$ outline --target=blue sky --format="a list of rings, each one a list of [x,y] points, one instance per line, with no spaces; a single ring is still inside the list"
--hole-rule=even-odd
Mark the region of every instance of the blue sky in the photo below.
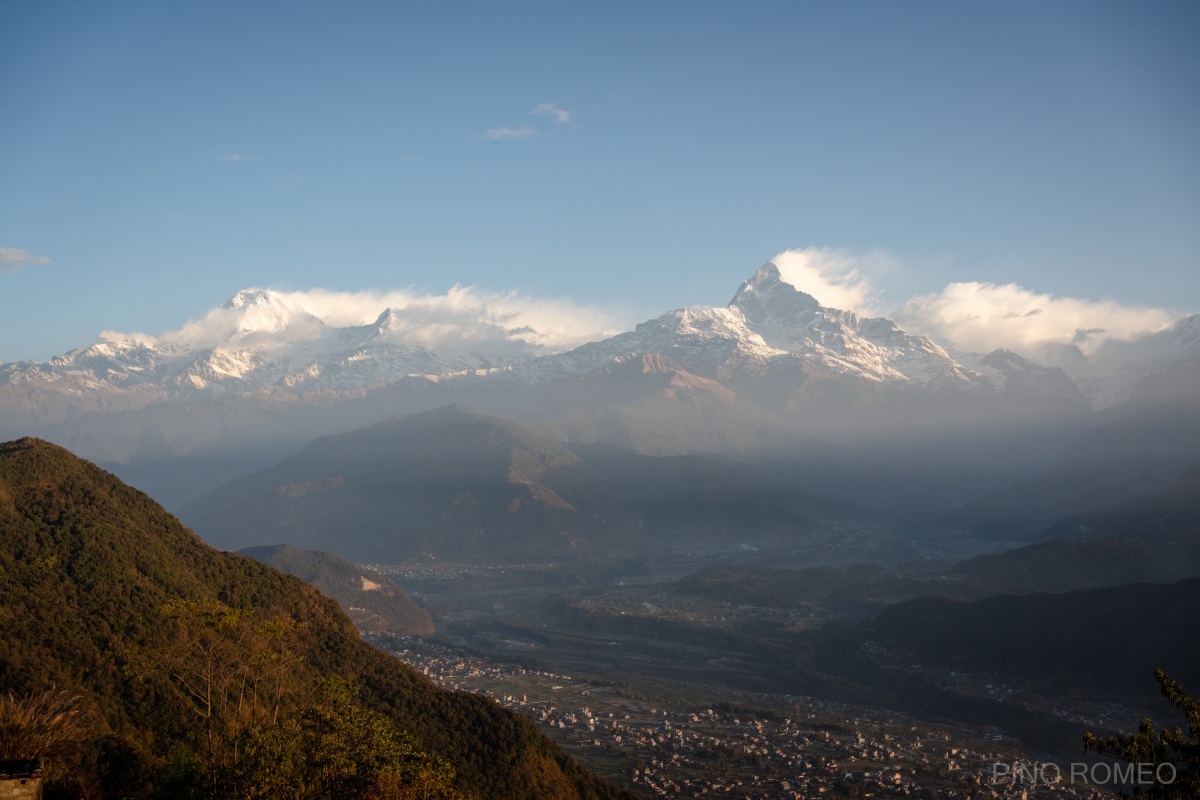
[[[629,323],[681,305],[725,303],[753,269],[786,248],[822,247],[862,256],[880,311],[961,280],[1019,285],[1035,294],[1191,312],[1200,310],[1200,5],[1193,3],[1018,2],[1002,3],[857,2],[439,3],[74,2],[6,0],[0,12],[0,360],[43,359],[93,341],[101,329],[158,332],[198,317],[242,288],[445,291],[456,283],[596,306]]]

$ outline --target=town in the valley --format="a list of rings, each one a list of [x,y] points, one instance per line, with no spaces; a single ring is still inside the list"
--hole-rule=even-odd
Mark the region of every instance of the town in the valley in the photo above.
[[[670,681],[639,680],[635,686],[598,675],[564,674],[487,657],[458,648],[407,637],[379,637],[376,642],[445,688],[481,693],[526,716],[583,763],[612,780],[635,787],[646,796],[678,798],[722,797],[731,798],[889,797],[930,798],[1102,798],[1116,795],[1109,789],[1071,779],[1067,767],[1035,762],[999,731],[920,722],[883,710],[858,708],[808,697],[694,687]]]

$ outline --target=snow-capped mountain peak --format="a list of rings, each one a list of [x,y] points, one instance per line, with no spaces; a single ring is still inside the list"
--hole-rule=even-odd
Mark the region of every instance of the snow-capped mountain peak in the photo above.
[[[238,309],[249,306],[270,305],[277,305],[286,307],[286,303],[278,293],[271,290],[255,288],[241,289],[223,305],[225,308]]]
[[[853,312],[823,307],[817,299],[784,280],[776,264],[769,262],[742,284],[728,306],[719,307],[697,306],[678,309],[637,325],[635,330],[582,346],[566,353],[542,357],[516,370],[526,380],[537,382],[593,369],[630,354],[650,353],[668,356],[699,376],[716,377],[768,370],[775,374],[794,373],[798,380],[820,381],[839,376],[883,384],[919,386],[954,384],[976,391],[978,374],[964,369],[947,352],[926,337],[907,334],[889,319],[863,318]]]
[[[373,328],[378,335],[384,335],[407,328],[409,325],[398,311],[390,307],[382,312],[373,324]]]
[[[730,308],[738,308],[751,326],[768,324],[791,326],[808,323],[821,306],[817,299],[783,280],[778,267],[772,262],[768,262],[749,279],[743,283],[729,304]]]
[[[253,334],[277,334],[292,328],[292,338],[309,339],[319,336],[323,332],[324,324],[320,319],[304,310],[292,308],[280,294],[271,290],[247,289],[238,292],[218,310],[210,313],[209,317],[224,316],[226,324],[232,324],[231,336],[242,337]]]

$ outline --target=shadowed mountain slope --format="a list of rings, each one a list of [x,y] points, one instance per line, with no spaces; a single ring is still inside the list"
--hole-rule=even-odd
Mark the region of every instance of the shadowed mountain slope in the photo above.
[[[434,633],[434,624],[428,613],[413,601],[406,592],[380,572],[351,563],[329,552],[311,551],[286,545],[247,548],[239,552],[279,570],[298,577],[337,601],[362,632],[376,634],[383,633],[424,636]]]

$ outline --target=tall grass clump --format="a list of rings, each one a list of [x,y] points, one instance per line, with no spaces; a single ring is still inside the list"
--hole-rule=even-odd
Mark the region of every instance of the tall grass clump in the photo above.
[[[88,715],[80,696],[53,689],[16,698],[11,691],[0,699],[0,760],[32,760],[51,755],[81,741],[88,733]]]

